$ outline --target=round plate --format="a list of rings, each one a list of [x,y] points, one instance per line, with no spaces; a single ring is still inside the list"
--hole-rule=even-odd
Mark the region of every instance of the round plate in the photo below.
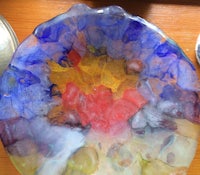
[[[54,18],[38,26],[34,31],[18,48],[12,60],[0,79],[0,137],[12,161],[21,174],[32,175],[100,175],[104,174],[115,175],[128,175],[132,174],[139,175],[160,174],[164,175],[177,174],[185,174],[194,156],[199,135],[200,112],[199,93],[200,85],[193,65],[179,47],[160,30],[140,17],[130,15],[118,6],[113,6],[97,9],[92,9],[81,3],[72,7],[69,11]]]
[[[0,74],[2,74],[3,70],[7,67],[14,52],[17,47],[18,43],[17,37],[16,36],[11,26],[10,25],[3,16],[0,16],[0,35],[1,39],[0,44]]]

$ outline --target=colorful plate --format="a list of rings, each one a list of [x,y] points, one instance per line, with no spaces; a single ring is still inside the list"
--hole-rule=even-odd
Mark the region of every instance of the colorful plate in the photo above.
[[[130,15],[118,6],[113,6],[97,9],[92,9],[81,3],[72,7],[69,11],[54,18],[38,26],[34,31],[18,48],[14,55],[12,60],[0,79],[0,138],[12,161],[21,174],[30,175],[130,175],[141,175],[160,174],[164,175],[177,174],[185,174],[195,154],[200,131],[200,109],[199,96],[200,84],[194,66],[178,46],[160,30],[140,17]]]

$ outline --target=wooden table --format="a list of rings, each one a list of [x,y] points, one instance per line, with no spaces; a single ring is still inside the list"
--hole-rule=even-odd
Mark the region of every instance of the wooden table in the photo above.
[[[15,31],[17,35],[20,42],[22,42],[34,29],[37,25],[59,14],[64,12],[70,8],[74,4],[80,3],[84,3],[92,7],[100,7],[110,5],[118,5],[122,6],[125,10],[132,14],[138,15],[153,23],[163,30],[165,33],[176,41],[186,54],[192,61],[198,70],[198,74],[200,77],[200,69],[196,62],[194,49],[197,36],[200,32],[200,5],[199,0],[168,0],[146,1],[137,0],[139,1],[133,0],[130,1],[126,0],[98,0],[72,0],[74,1],[66,0],[0,0],[0,15],[3,15],[9,22]],[[20,175],[16,170],[11,163],[4,150],[0,142],[0,175]],[[189,170],[188,175],[200,175],[200,143],[198,149],[198,150]]]

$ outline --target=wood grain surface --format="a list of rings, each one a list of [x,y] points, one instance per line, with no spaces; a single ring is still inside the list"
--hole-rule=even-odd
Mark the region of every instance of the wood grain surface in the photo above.
[[[83,0],[72,0],[74,1],[66,0],[0,0],[0,15],[4,16],[11,25],[16,33],[20,43],[32,32],[37,25],[52,18],[57,15],[63,13],[69,9],[73,4],[81,3],[85,3],[91,7],[101,7],[111,5],[118,5],[122,7],[127,11],[132,14],[140,16],[159,27],[161,29],[171,38],[176,41],[186,54],[191,60],[194,64],[197,70],[199,77],[200,75],[200,68],[196,61],[194,52],[195,44],[197,37],[200,32],[200,0],[157,0],[153,1],[129,0]],[[0,175],[19,175],[19,174],[10,161],[0,141]],[[200,144],[199,144],[197,152],[189,170],[188,175],[200,175]]]

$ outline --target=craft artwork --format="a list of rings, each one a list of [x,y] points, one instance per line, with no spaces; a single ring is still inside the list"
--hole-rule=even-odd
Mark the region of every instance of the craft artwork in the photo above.
[[[72,7],[69,11],[54,18],[38,26],[34,31],[18,48],[14,55],[12,60],[0,79],[0,138],[11,160],[21,174],[26,175],[153,175],[185,175],[189,166],[195,154],[200,131],[200,84],[194,67],[179,47],[158,28],[137,16],[132,16],[119,7],[113,6],[97,9],[92,9],[81,3]]]

